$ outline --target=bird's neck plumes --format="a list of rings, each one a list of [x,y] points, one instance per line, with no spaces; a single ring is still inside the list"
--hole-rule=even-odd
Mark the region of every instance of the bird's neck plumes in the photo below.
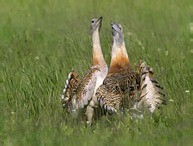
[[[93,61],[92,66],[96,66],[97,65],[102,66],[106,66],[106,62],[105,62],[101,48],[99,36],[99,31],[97,28],[93,33],[92,31],[92,35],[93,49]]]
[[[111,61],[110,70],[109,68],[109,73],[125,72],[132,72],[134,71],[129,60],[127,52],[125,47],[125,43],[124,42],[120,45],[115,44],[117,43],[113,43],[112,50]]]

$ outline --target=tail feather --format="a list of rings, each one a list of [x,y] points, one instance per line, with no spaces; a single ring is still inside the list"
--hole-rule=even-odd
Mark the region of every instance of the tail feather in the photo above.
[[[66,108],[71,105],[71,95],[73,92],[73,88],[79,81],[80,80],[78,75],[74,69],[71,69],[73,70],[69,73],[68,78],[66,81],[64,90],[63,91],[62,97],[63,107]]]
[[[143,111],[147,108],[152,115],[158,107],[159,108],[160,108],[162,104],[166,104],[165,94],[163,92],[163,88],[159,83],[153,76],[154,74],[153,69],[146,65],[144,61],[140,61],[140,65],[136,65],[138,71],[141,76],[141,82],[139,90],[140,94],[138,97],[138,100],[134,105],[132,109],[133,113],[134,111],[133,115],[137,117],[143,117]]]
[[[142,77],[141,86],[140,91],[141,89],[141,94],[139,100],[144,102],[143,104],[148,108],[151,113],[154,113],[156,109],[156,108],[160,108],[162,104],[166,104],[165,95],[163,92],[163,88],[153,76],[154,72],[153,73],[153,69],[148,66],[146,66],[144,61],[140,61],[140,69]]]

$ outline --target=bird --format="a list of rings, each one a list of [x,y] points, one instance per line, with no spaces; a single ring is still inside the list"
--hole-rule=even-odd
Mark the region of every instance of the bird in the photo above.
[[[140,83],[140,75],[136,72],[134,70],[129,59],[125,45],[124,38],[123,29],[121,25],[112,22],[111,24],[112,30],[112,39],[113,39],[111,55],[111,61],[109,70],[107,75],[103,82],[103,84],[99,86],[97,90],[93,99],[97,100],[101,108],[106,112],[110,114],[114,113],[118,113],[118,111],[123,112],[125,108],[129,108],[129,103],[128,105],[124,103],[125,101],[130,102],[130,100],[135,100],[138,89],[139,91]]]
[[[66,81],[65,88],[62,95],[63,106],[65,109],[66,107],[68,112],[74,115],[75,118],[79,114],[79,109],[86,109],[86,113],[84,114],[88,115],[93,110],[91,106],[90,108],[90,103],[92,99],[95,94],[97,88],[102,84],[104,79],[106,76],[108,71],[108,67],[103,56],[103,54],[101,48],[99,34],[102,23],[102,17],[98,17],[100,18],[95,18],[91,20],[90,29],[91,27],[92,40],[92,44],[93,58],[92,65],[91,67],[81,79],[78,76],[77,71],[73,70],[69,73],[68,78]]]
[[[140,74],[141,78],[141,82],[140,93],[137,100],[139,100],[138,101],[134,103],[133,107],[131,108],[132,112],[131,112],[133,116],[138,118],[142,118],[144,117],[143,115],[146,109],[148,109],[149,112],[152,119],[152,117],[153,113],[163,105],[166,105],[166,100],[164,91],[162,86],[153,75],[154,73],[152,68],[148,66],[146,66],[146,62],[142,60],[141,60],[139,64],[140,65],[136,65]]]

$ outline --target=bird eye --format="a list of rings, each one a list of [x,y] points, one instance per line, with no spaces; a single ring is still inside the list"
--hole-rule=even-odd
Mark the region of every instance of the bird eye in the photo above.
[[[94,23],[94,20],[90,21],[93,23]]]

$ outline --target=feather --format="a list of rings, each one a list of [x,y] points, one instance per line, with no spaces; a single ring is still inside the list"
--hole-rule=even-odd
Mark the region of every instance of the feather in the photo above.
[[[68,78],[68,80],[66,80],[65,88],[63,90],[62,99],[63,103],[63,107],[67,108],[70,104],[71,97],[71,93],[73,89],[74,86],[78,83],[80,79],[79,79],[78,75],[74,69],[71,69],[73,70],[69,73]]]
[[[140,61],[140,69],[142,77],[141,84],[141,89],[140,87],[141,93],[139,97],[139,102],[136,103],[135,106],[136,107],[141,110],[146,110],[143,108],[148,108],[151,114],[153,114],[154,113],[156,109],[161,107],[161,105],[166,103],[165,96],[165,94],[163,92],[163,88],[153,76],[153,69],[146,65],[144,61]]]
[[[127,98],[129,94],[130,99],[133,91],[134,93],[135,86],[131,84],[135,83],[133,82],[136,81],[138,85],[140,80],[140,79],[138,74],[134,72],[130,73],[115,73],[108,75],[107,76],[104,81],[102,85],[98,88],[95,95],[98,100],[100,106],[106,110],[106,106],[109,113],[113,113],[121,108],[119,107],[128,104],[129,106],[129,103],[124,103],[124,94]],[[126,89],[129,88],[129,90]],[[125,101],[128,102],[128,101],[129,100]]]

